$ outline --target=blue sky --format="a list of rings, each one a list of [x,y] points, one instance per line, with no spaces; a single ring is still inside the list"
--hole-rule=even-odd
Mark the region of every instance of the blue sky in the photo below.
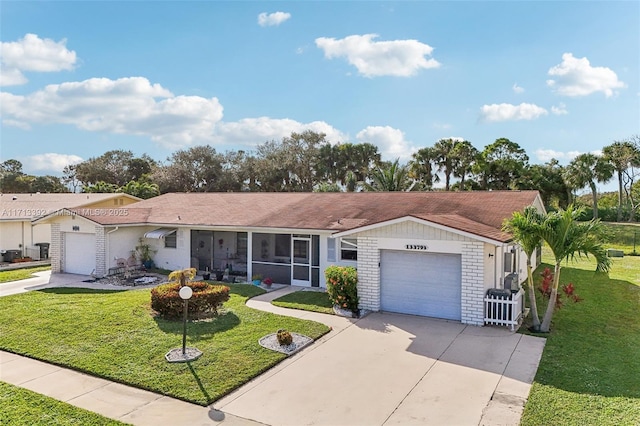
[[[636,1],[610,2],[418,2],[267,2],[178,1],[92,2],[1,1],[0,113],[2,121],[0,158],[22,160],[26,173],[59,174],[64,165],[100,155],[109,149],[127,149],[164,161],[174,150],[207,143],[219,150],[250,149],[261,143],[307,129],[325,132],[332,142],[371,142],[378,146],[385,159],[408,160],[413,151],[447,137],[465,138],[481,149],[502,136],[518,143],[527,151],[531,163],[542,163],[554,156],[564,164],[578,153],[596,151],[613,142],[640,133],[640,3]]]

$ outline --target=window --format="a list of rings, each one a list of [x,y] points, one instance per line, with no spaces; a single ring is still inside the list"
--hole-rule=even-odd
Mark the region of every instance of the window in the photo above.
[[[340,243],[341,255],[341,260],[353,261],[357,260],[357,238],[342,238]]]
[[[327,237],[327,260],[330,262],[335,262],[336,258],[336,253],[335,255],[336,247],[336,240],[333,238],[329,237],[328,239]]]
[[[164,238],[164,247],[167,248],[176,248],[177,246],[177,240],[176,233],[175,231],[166,235]]]

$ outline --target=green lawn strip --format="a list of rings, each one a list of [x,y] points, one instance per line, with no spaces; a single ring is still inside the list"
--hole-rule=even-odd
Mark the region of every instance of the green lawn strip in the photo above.
[[[333,305],[326,292],[314,291],[295,291],[297,292],[290,293],[272,301],[275,306],[323,313],[330,314],[334,314],[333,309]]]
[[[187,345],[198,347],[205,355],[190,364],[168,364],[164,358],[166,352],[181,345],[183,323],[164,320],[151,316],[149,289],[112,292],[65,288],[51,289],[0,298],[0,348],[50,362],[109,379],[204,405],[218,399],[285,358],[283,354],[262,348],[258,343],[259,338],[283,328],[315,339],[327,332],[329,328],[320,323],[277,315],[248,308],[245,304],[246,299],[265,291],[250,285],[229,285],[232,294],[221,315],[214,319],[189,323]]]
[[[604,224],[609,228],[611,238],[609,242],[606,243],[606,247],[622,250],[627,255],[633,254],[634,248],[634,237],[636,242],[635,249],[636,255],[640,255],[640,224],[616,223],[605,222]]]
[[[578,303],[566,302],[564,307],[555,313],[551,333],[547,336],[547,342],[522,420],[522,425],[635,425],[640,417],[640,317],[640,288],[637,280],[631,282],[629,278],[640,273],[640,257],[616,259],[610,277],[594,273],[595,266],[593,262],[582,260],[574,264],[562,266],[561,284],[574,283],[577,294],[585,300]],[[539,284],[539,272],[551,264],[543,264],[537,269],[535,278]],[[547,305],[539,299],[539,307],[542,315]],[[545,249],[543,260],[549,261],[548,253]]]
[[[9,425],[49,426],[56,425],[84,425],[89,426],[96,425],[125,425],[125,423],[110,419],[94,413],[28,390],[0,381],[0,424]]]
[[[52,268],[49,266],[40,266],[38,267],[34,267],[3,271],[0,272],[0,283],[15,281],[26,279],[34,277],[33,273],[37,272],[46,271]]]

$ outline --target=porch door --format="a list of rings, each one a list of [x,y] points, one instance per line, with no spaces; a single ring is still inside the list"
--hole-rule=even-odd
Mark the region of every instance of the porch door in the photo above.
[[[311,239],[309,236],[294,236],[292,238],[293,245],[292,274],[292,285],[303,286],[311,286],[311,269],[310,265],[311,255],[310,257]]]

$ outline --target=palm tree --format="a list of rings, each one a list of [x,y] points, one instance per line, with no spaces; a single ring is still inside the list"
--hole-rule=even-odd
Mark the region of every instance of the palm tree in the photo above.
[[[596,260],[596,272],[609,272],[611,265],[611,259],[607,257],[606,250],[602,243],[605,238],[606,230],[598,219],[593,219],[587,222],[578,222],[577,218],[583,213],[583,209],[571,205],[565,210],[561,210],[548,214],[542,223],[538,228],[540,237],[549,245],[555,259],[554,280],[548,305],[540,328],[541,332],[549,332],[551,322],[555,308],[559,285],[562,261],[567,261],[575,259],[576,255],[589,257],[591,254]]]
[[[413,185],[408,175],[408,168],[404,165],[399,165],[399,159],[397,159],[392,163],[376,167],[370,174],[371,181],[370,183],[366,182],[363,185],[367,191],[409,191],[412,189]]]
[[[455,144],[451,152],[451,155],[453,159],[453,176],[460,178],[460,190],[465,190],[465,177],[472,172],[472,167],[476,160],[480,152],[468,141],[464,140]]]
[[[412,159],[409,164],[409,171],[410,177],[420,184],[420,190],[432,190],[434,182],[439,182],[439,176],[435,173],[434,166],[436,155],[435,151],[433,147],[425,147],[412,154]]]
[[[588,185],[592,193],[593,207],[593,219],[598,218],[598,206],[596,182],[601,183],[606,183],[613,177],[614,171],[614,166],[602,157],[590,153],[587,153],[576,156],[564,170],[564,179],[572,188],[581,189]]]
[[[529,205],[523,212],[514,212],[511,218],[505,221],[503,225],[503,230],[511,234],[514,241],[521,246],[527,257],[527,288],[531,314],[533,323],[532,324],[533,331],[540,331],[540,321],[538,313],[533,280],[532,265],[531,259],[533,254],[542,243],[541,230],[541,225],[546,217],[534,207]]]
[[[441,139],[434,144],[433,148],[435,155],[435,163],[437,164],[439,172],[444,172],[445,178],[445,190],[450,191],[450,178],[453,172],[454,164],[453,154],[454,147],[459,141],[449,138],[447,139]]]
[[[197,272],[195,268],[186,268],[184,269],[172,271],[167,278],[172,281],[177,281],[180,283],[180,287],[184,287],[187,281],[192,281],[195,277]]]
[[[623,180],[623,176],[627,169],[632,165],[636,166],[640,166],[640,149],[630,141],[617,141],[612,144],[603,148],[603,153],[605,157],[614,167],[618,177],[618,202],[617,221],[622,221]]]

